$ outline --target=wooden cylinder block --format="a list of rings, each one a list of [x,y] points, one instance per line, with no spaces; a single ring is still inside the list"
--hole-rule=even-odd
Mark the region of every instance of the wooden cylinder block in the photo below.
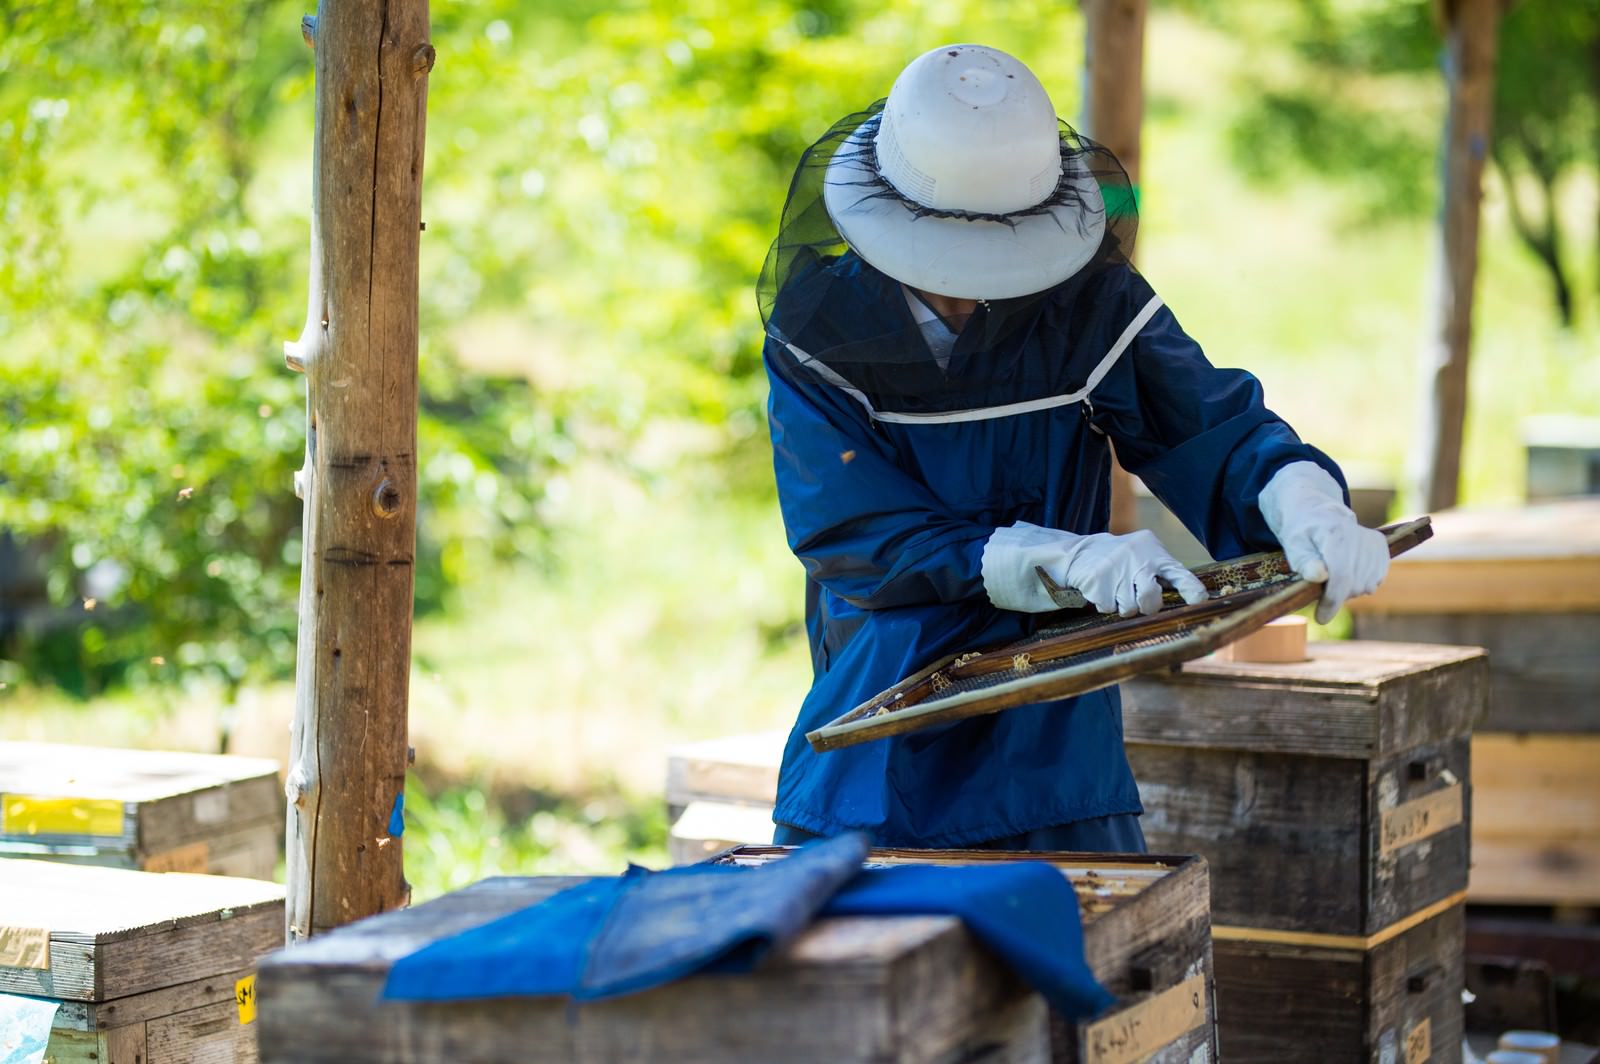
[[[1215,655],[1218,660],[1235,662],[1280,663],[1301,662],[1307,660],[1307,622],[1303,616],[1290,615],[1275,619],[1265,626],[1218,650]]]

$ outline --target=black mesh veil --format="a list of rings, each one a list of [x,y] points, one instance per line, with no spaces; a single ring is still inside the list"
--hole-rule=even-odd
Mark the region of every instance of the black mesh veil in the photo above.
[[[886,101],[840,120],[803,154],[791,182],[778,233],[768,253],[758,283],[758,301],[767,337],[798,364],[810,363],[880,401],[932,410],[982,403],[991,384],[1004,393],[1002,356],[1026,337],[1064,292],[1085,284],[1106,267],[1128,263],[1137,229],[1137,203],[1126,173],[1110,151],[1060,122],[1061,179],[1036,206],[1002,216],[932,209],[904,195],[879,173],[873,138]],[[835,205],[861,198],[886,201],[912,226],[936,218],[944,225],[983,227],[1027,225],[1085,249],[1082,264],[1066,279],[1043,277],[1040,289],[1018,297],[984,299],[966,321],[944,320],[915,292],[866,261],[870,251],[850,247],[829,211],[830,191]],[[961,371],[980,352],[988,370],[975,376]]]

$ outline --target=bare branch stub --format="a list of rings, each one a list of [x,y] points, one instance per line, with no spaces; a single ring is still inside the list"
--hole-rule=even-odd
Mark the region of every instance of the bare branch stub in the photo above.
[[[378,485],[373,492],[372,507],[374,515],[382,519],[391,519],[399,515],[403,499],[399,488],[387,476]]]

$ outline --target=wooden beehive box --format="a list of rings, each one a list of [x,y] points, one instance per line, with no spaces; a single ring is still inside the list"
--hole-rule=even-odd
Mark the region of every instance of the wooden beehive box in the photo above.
[[[1374,594],[1350,601],[1357,638],[1481,646],[1489,651],[1492,691],[1490,711],[1479,732],[1548,732],[1600,736],[1600,655],[1594,651],[1600,644],[1600,497],[1534,505],[1515,509],[1447,512],[1434,518],[1432,540],[1393,560],[1388,578]]]
[[[668,751],[666,794],[669,823],[668,853],[674,864],[690,863],[710,857],[734,845],[766,843],[773,837],[772,812],[786,733],[774,731],[717,738],[679,745]]]
[[[15,859],[0,861],[0,979],[0,994],[20,995],[57,1004],[44,1060],[59,1064],[174,1064],[195,1061],[223,1061],[247,1064],[255,1059],[253,1024],[253,970],[259,957],[282,945],[284,930],[283,888],[273,883],[219,876],[151,873]]]
[[[1212,865],[1212,915],[1217,925],[1366,936],[1466,888],[1468,868],[1469,732],[1485,705],[1488,663],[1481,649],[1363,642],[1312,642],[1305,662],[1268,664],[1201,659],[1176,671],[1124,682],[1124,734],[1146,811],[1141,824],[1152,850],[1202,853]]]
[[[1076,888],[1082,920],[1085,958],[1096,977],[1118,999],[1105,1015],[1081,1024],[1068,1024],[1052,1015],[1052,1057],[1056,1064],[1185,1064],[1217,1058],[1208,872],[1205,860],[1194,856],[1112,855],[946,850],[942,851],[878,849],[868,859],[875,863],[981,864],[1022,859],[1047,861],[1061,870]],[[787,851],[782,847],[744,845],[716,858],[721,862],[751,864],[777,859]]]
[[[387,913],[329,933],[262,961],[258,985],[258,1038],[265,1064],[459,1064],[564,1064],[577,1060],[595,1064],[647,1061],[716,1064],[769,1060],[851,1062],[973,1061],[1038,1064],[1049,1059],[1047,1008],[1012,973],[979,946],[953,917],[840,918],[820,921],[752,974],[698,976],[632,996],[576,1007],[559,998],[527,998],[448,1003],[381,1002],[378,995],[395,960],[433,942],[528,906],[582,880],[544,877],[492,879],[413,908]]]
[[[666,800],[670,818],[676,818],[694,801],[746,806],[770,811],[775,802],[779,768],[787,733],[773,731],[729,736],[678,745],[668,750]]]
[[[1226,1061],[1271,1064],[1302,1061],[1318,1064],[1373,1064],[1427,1061],[1436,1064],[1459,1064],[1464,1027],[1461,994],[1464,987],[1464,903],[1458,899],[1419,912],[1374,936],[1339,936],[1292,932],[1247,933],[1231,928],[1218,929],[1214,944],[1221,1047]]]
[[[1128,754],[1146,809],[1142,825],[1152,848],[1197,851],[1210,862],[1221,1043],[1230,1060],[1378,1060],[1387,1046],[1432,1037],[1434,1060],[1458,1059],[1462,1017],[1462,907],[1468,878],[1471,801],[1470,728],[1483,715],[1489,678],[1483,650],[1432,645],[1346,642],[1308,644],[1305,662],[1267,664],[1206,659],[1124,684],[1124,723]]]
[[[0,856],[18,856],[155,871],[201,872],[260,879],[275,876],[285,804],[273,760],[174,752],[123,750],[29,742],[0,742]]]
[[[1389,577],[1376,594],[1351,601],[1355,631],[1358,637],[1483,646],[1489,653],[1491,690],[1487,717],[1475,730],[1473,745],[1478,811],[1473,820],[1474,865],[1468,895],[1474,902],[1600,905],[1600,609],[1600,499],[1590,498],[1501,510],[1449,512],[1435,518],[1435,539],[1394,562]]]

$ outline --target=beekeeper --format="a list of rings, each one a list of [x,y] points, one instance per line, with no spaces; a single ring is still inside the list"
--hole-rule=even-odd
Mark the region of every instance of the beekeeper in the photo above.
[[[1127,176],[1111,154],[1059,121],[1043,86],[1019,60],[989,47],[959,43],[914,59],[882,102],[840,121],[802,155],[759,286],[777,487],[789,543],[807,571],[806,616],[815,676],[784,754],[774,819],[779,843],[861,828],[880,845],[1143,851],[1139,796],[1124,754],[1116,688],[818,754],[803,735],[944,655],[1026,638],[1054,605],[1035,572],[1037,565],[1107,614],[1155,613],[1165,585],[1195,603],[1207,592],[1151,533],[1108,534],[1112,451],[1220,559],[1280,546],[1301,576],[1326,582],[1318,613],[1326,621],[1348,596],[1372,591],[1388,569],[1384,537],[1356,523],[1337,466],[1264,406],[1262,386],[1247,372],[1214,368],[1129,260],[1138,214]]]

